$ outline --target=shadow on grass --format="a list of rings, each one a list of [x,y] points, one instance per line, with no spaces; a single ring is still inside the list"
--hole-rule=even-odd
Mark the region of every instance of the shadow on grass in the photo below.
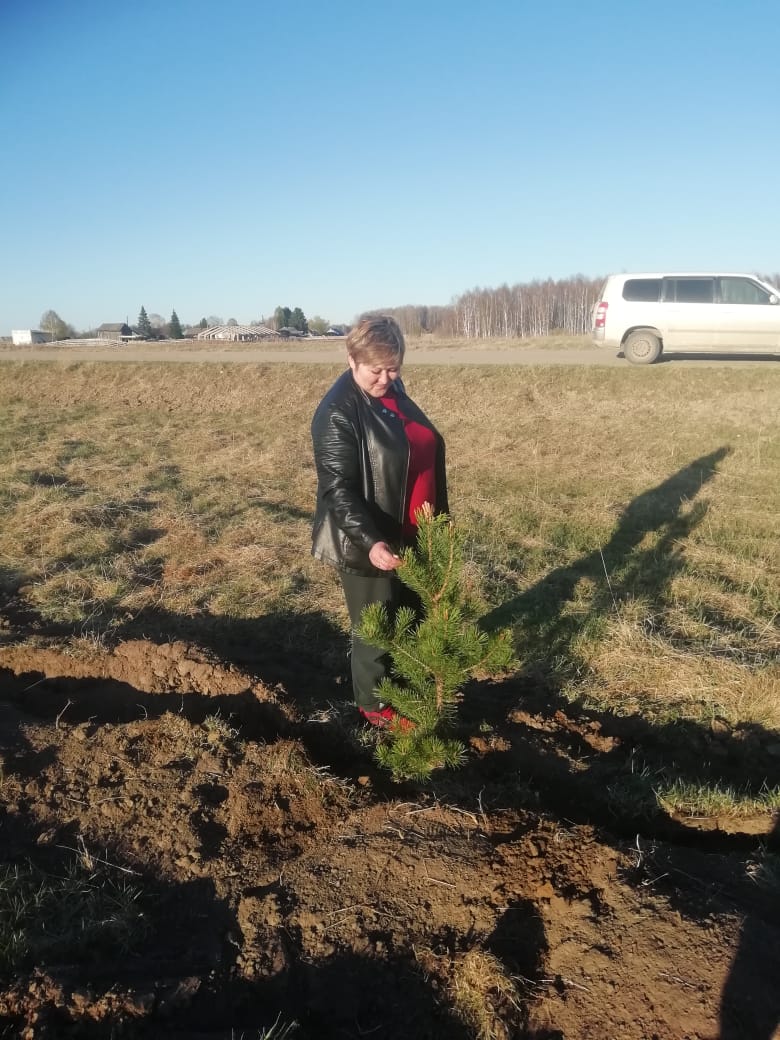
[[[703,520],[707,511],[706,503],[694,501],[699,493],[716,474],[718,466],[731,450],[723,447],[692,462],[655,487],[644,492],[631,501],[624,510],[608,543],[572,563],[555,569],[529,589],[486,614],[479,622],[488,632],[511,624],[515,626],[518,653],[521,660],[561,658],[572,660],[573,641],[582,631],[612,613],[624,592],[646,597],[652,603],[657,603],[683,564],[678,547]],[[566,614],[564,608],[574,597],[577,585],[585,578],[596,588],[589,609],[584,613]],[[658,534],[658,541],[651,548],[636,552],[642,541],[650,533]],[[681,512],[691,502],[689,513]]]
[[[258,495],[253,495],[247,500],[253,508],[258,508],[274,521],[284,523],[292,521],[305,521],[308,525],[311,521],[311,511],[305,511],[288,504],[266,499]]]

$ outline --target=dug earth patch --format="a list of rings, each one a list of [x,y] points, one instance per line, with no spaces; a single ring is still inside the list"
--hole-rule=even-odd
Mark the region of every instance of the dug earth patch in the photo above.
[[[55,645],[5,645],[0,658],[0,1037],[225,1038],[286,1035],[305,1038],[535,1038],[539,1040],[773,1040],[780,1022],[780,895],[775,820],[679,820],[650,808],[651,780],[631,773],[640,748],[646,764],[661,746],[684,775],[706,754],[727,772],[739,734],[700,734],[701,744],[669,745],[670,735],[575,711],[546,693],[514,683],[476,684],[465,693],[460,726],[469,750],[465,767],[423,786],[394,784],[375,767],[366,735],[347,704],[295,703],[285,691],[186,642],[156,643],[139,639],[108,649],[66,651]],[[62,884],[60,901],[80,906],[77,916],[55,913],[43,890]],[[777,768],[772,747],[756,744],[755,769]]]

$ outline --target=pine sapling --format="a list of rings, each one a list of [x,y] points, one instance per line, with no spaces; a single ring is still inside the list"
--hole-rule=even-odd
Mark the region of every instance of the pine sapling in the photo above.
[[[446,514],[435,515],[427,502],[416,514],[418,526],[417,546],[406,550],[396,574],[419,597],[423,608],[419,617],[412,608],[401,607],[391,619],[384,604],[376,603],[364,609],[357,634],[365,641],[388,652],[393,663],[393,678],[384,678],[376,691],[380,701],[390,704],[400,717],[387,728],[377,746],[377,760],[398,779],[427,779],[435,768],[460,766],[466,752],[462,744],[446,735],[453,725],[462,686],[474,673],[495,674],[508,670],[514,662],[510,630],[487,634],[476,624],[477,610],[464,590],[462,539],[456,526]]]

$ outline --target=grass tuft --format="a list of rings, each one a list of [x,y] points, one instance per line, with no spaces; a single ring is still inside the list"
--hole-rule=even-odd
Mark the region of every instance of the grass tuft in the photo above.
[[[90,960],[105,956],[114,956],[132,951],[149,932],[140,886],[104,868],[90,857],[88,863],[81,857],[67,865],[60,875],[48,873],[30,863],[0,866],[0,969],[12,972],[33,965]]]
[[[703,785],[678,779],[665,786],[660,786],[655,789],[659,804],[668,811],[691,817],[700,816],[705,817],[722,816],[738,818],[780,811],[780,786],[770,787],[766,785],[757,794],[731,786],[718,783]]]
[[[488,952],[475,949],[467,953],[456,963],[451,987],[454,1007],[457,1014],[478,1040],[503,1040],[511,1035],[499,1011],[507,1004],[514,1009],[518,1009],[520,1000],[515,984],[507,974],[500,960]]]

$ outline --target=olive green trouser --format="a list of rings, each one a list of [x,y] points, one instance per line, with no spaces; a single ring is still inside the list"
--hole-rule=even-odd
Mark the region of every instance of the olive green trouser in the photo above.
[[[389,676],[391,664],[390,656],[380,649],[365,642],[355,633],[363,608],[373,602],[385,602],[390,618],[394,617],[399,607],[409,606],[419,613],[421,606],[419,597],[390,572],[385,575],[366,577],[340,572],[352,628],[351,645],[351,670],[354,699],[357,706],[366,710],[375,710],[381,705],[374,690],[385,676]]]

